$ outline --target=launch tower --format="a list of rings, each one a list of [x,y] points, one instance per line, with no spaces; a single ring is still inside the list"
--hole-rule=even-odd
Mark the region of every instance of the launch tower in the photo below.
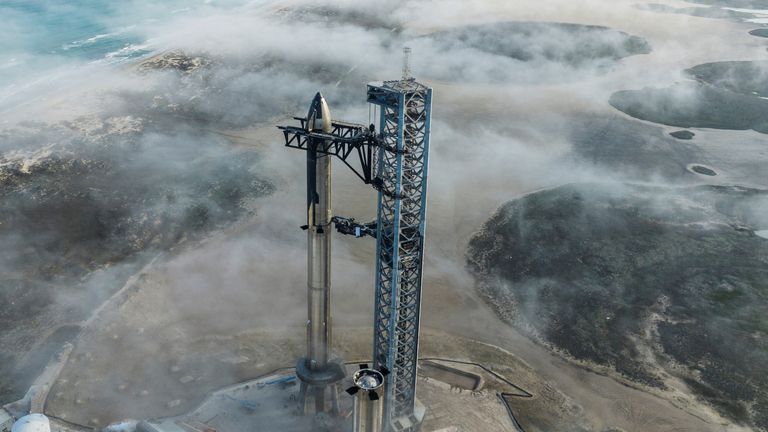
[[[384,403],[384,423],[394,431],[417,431],[423,417],[423,408],[419,407],[415,398],[419,337],[425,232],[430,125],[432,90],[405,75],[402,80],[368,85],[368,102],[380,107],[379,132],[380,143],[376,165],[376,186],[379,191],[378,197],[376,277],[373,358],[376,366],[384,366],[392,372],[386,379]]]
[[[411,78],[407,60],[410,50],[406,48],[402,79],[368,84],[366,100],[378,110],[378,133],[375,125],[368,126],[326,119],[322,128],[312,126],[312,108],[307,118],[295,118],[301,122],[301,127],[287,126],[279,128],[284,132],[286,146],[315,153],[318,160],[334,155],[350,167],[364,183],[372,185],[378,192],[377,221],[359,225],[354,219],[333,216],[332,220],[339,232],[359,237],[372,236],[377,241],[373,344],[373,369],[385,371],[381,427],[385,432],[418,431],[425,411],[416,399],[416,386],[426,215],[427,185],[432,89]],[[308,163],[308,179],[316,174],[310,172]],[[330,336],[325,346],[330,347]],[[327,322],[330,326],[330,311]]]

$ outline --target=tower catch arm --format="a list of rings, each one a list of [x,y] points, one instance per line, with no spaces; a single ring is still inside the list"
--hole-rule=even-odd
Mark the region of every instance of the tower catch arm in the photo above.
[[[373,171],[374,149],[380,147],[373,125],[367,127],[357,124],[336,121],[332,122],[332,131],[328,133],[315,131],[307,131],[305,118],[295,117],[300,122],[300,126],[278,126],[284,133],[286,147],[307,151],[311,145],[316,145],[316,152],[336,156],[343,162],[366,184],[377,184],[374,178]],[[357,166],[353,166],[354,158],[353,154],[357,156]]]

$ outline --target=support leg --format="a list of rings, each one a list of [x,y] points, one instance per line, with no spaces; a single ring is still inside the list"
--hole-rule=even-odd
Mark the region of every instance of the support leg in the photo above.
[[[298,405],[297,407],[300,414],[305,414],[306,412],[307,385],[305,382],[304,382],[300,382],[300,389],[299,396],[297,401]]]

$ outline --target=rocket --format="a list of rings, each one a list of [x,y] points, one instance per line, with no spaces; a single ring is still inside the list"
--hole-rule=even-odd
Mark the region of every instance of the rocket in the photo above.
[[[306,149],[306,173],[307,179],[306,212],[307,222],[303,227],[307,232],[308,251],[307,256],[307,300],[308,307],[307,334],[307,355],[299,359],[296,366],[296,372],[301,385],[298,401],[300,410],[308,414],[313,410],[309,401],[314,400],[314,413],[328,412],[332,415],[339,415],[339,401],[338,394],[340,381],[346,376],[346,371],[342,360],[336,357],[331,358],[331,338],[332,320],[330,306],[331,268],[331,241],[333,216],[332,209],[331,178],[331,155],[324,153],[322,148],[326,143],[323,138],[317,137],[316,133],[331,133],[333,129],[328,104],[321,94],[317,93],[311,103],[304,125],[308,138]]]
[[[331,156],[317,151],[317,146],[323,143],[315,141],[309,144],[307,154],[307,210],[308,254],[308,281],[307,366],[309,370],[323,370],[328,363],[331,338],[330,289],[331,285],[331,229],[332,215],[331,174]],[[331,129],[331,119],[328,103],[318,91],[311,103],[305,124],[308,132],[319,131],[329,133]]]

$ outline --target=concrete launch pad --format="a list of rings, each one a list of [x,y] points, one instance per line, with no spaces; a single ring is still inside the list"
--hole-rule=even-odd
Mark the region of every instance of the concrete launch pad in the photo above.
[[[299,390],[298,382],[292,370],[287,370],[268,375],[259,379],[249,381],[216,391],[199,407],[190,413],[176,417],[140,423],[136,430],[146,432],[175,432],[204,431],[233,432],[249,430],[254,423],[273,430],[289,432],[297,432],[310,430],[327,431],[343,430],[343,419],[334,419],[322,414],[315,416],[300,415],[296,407]]]
[[[322,432],[348,432],[352,430],[353,397],[345,394],[340,399],[340,415],[336,418],[323,413],[310,416],[300,413],[296,405],[300,395],[300,387],[293,368],[284,368],[261,377],[215,391],[197,408],[188,413],[174,417],[144,421],[138,424],[137,432],[239,432],[254,424],[285,432],[317,431]],[[530,393],[514,384],[505,376],[494,371],[492,367],[470,361],[444,358],[426,358],[419,362],[420,372],[418,384],[427,413],[423,427],[426,431],[453,431],[482,429],[491,432],[499,431],[522,430],[512,407],[519,400],[534,397]],[[351,378],[347,377],[341,384],[352,385]],[[348,369],[355,368],[357,364],[348,364]]]
[[[168,387],[169,380],[158,379],[144,385],[141,391],[133,387],[120,391],[109,384],[122,382],[137,369],[121,368],[107,372],[108,364],[94,360],[91,368],[71,368],[59,378],[77,384],[54,388],[46,404],[46,412],[55,423],[63,417],[71,424],[102,426],[90,422],[97,414],[112,411],[117,418],[156,418],[148,423],[163,432],[220,432],[249,430],[243,426],[271,422],[278,431],[311,430],[348,431],[352,424],[351,411],[354,398],[343,392],[340,399],[341,421],[334,423],[326,417],[298,416],[296,402],[299,390],[292,365],[294,356],[303,350],[303,329],[296,328],[294,332],[246,332],[229,339],[205,339],[206,352],[230,353],[234,346],[250,346],[246,355],[254,361],[237,363],[237,372],[228,378],[241,381],[231,386],[209,371],[193,369],[200,352],[185,352],[181,371],[167,370],[170,378],[187,375],[197,377],[191,383]],[[595,430],[595,420],[586,409],[548,381],[541,379],[536,370],[514,355],[495,346],[425,328],[421,356],[418,385],[420,400],[427,408],[423,431],[512,431]],[[603,390],[604,412],[600,426],[610,425],[625,428],[640,421],[646,424],[674,426],[695,422],[705,431],[715,430],[682,411],[672,407],[663,399],[622,386],[622,391],[636,395],[632,399],[599,387],[586,386],[585,391]],[[350,370],[365,362],[370,333],[368,328],[338,328],[337,333],[338,352],[354,362],[347,365]],[[158,352],[155,361],[165,364],[178,353]],[[213,362],[222,368],[225,362],[199,359],[200,364]],[[129,359],[136,367],[142,362],[136,357]],[[89,404],[78,404],[78,398],[87,399]],[[586,379],[590,374],[585,370],[580,379]],[[343,381],[342,388],[352,384],[348,381]]]

